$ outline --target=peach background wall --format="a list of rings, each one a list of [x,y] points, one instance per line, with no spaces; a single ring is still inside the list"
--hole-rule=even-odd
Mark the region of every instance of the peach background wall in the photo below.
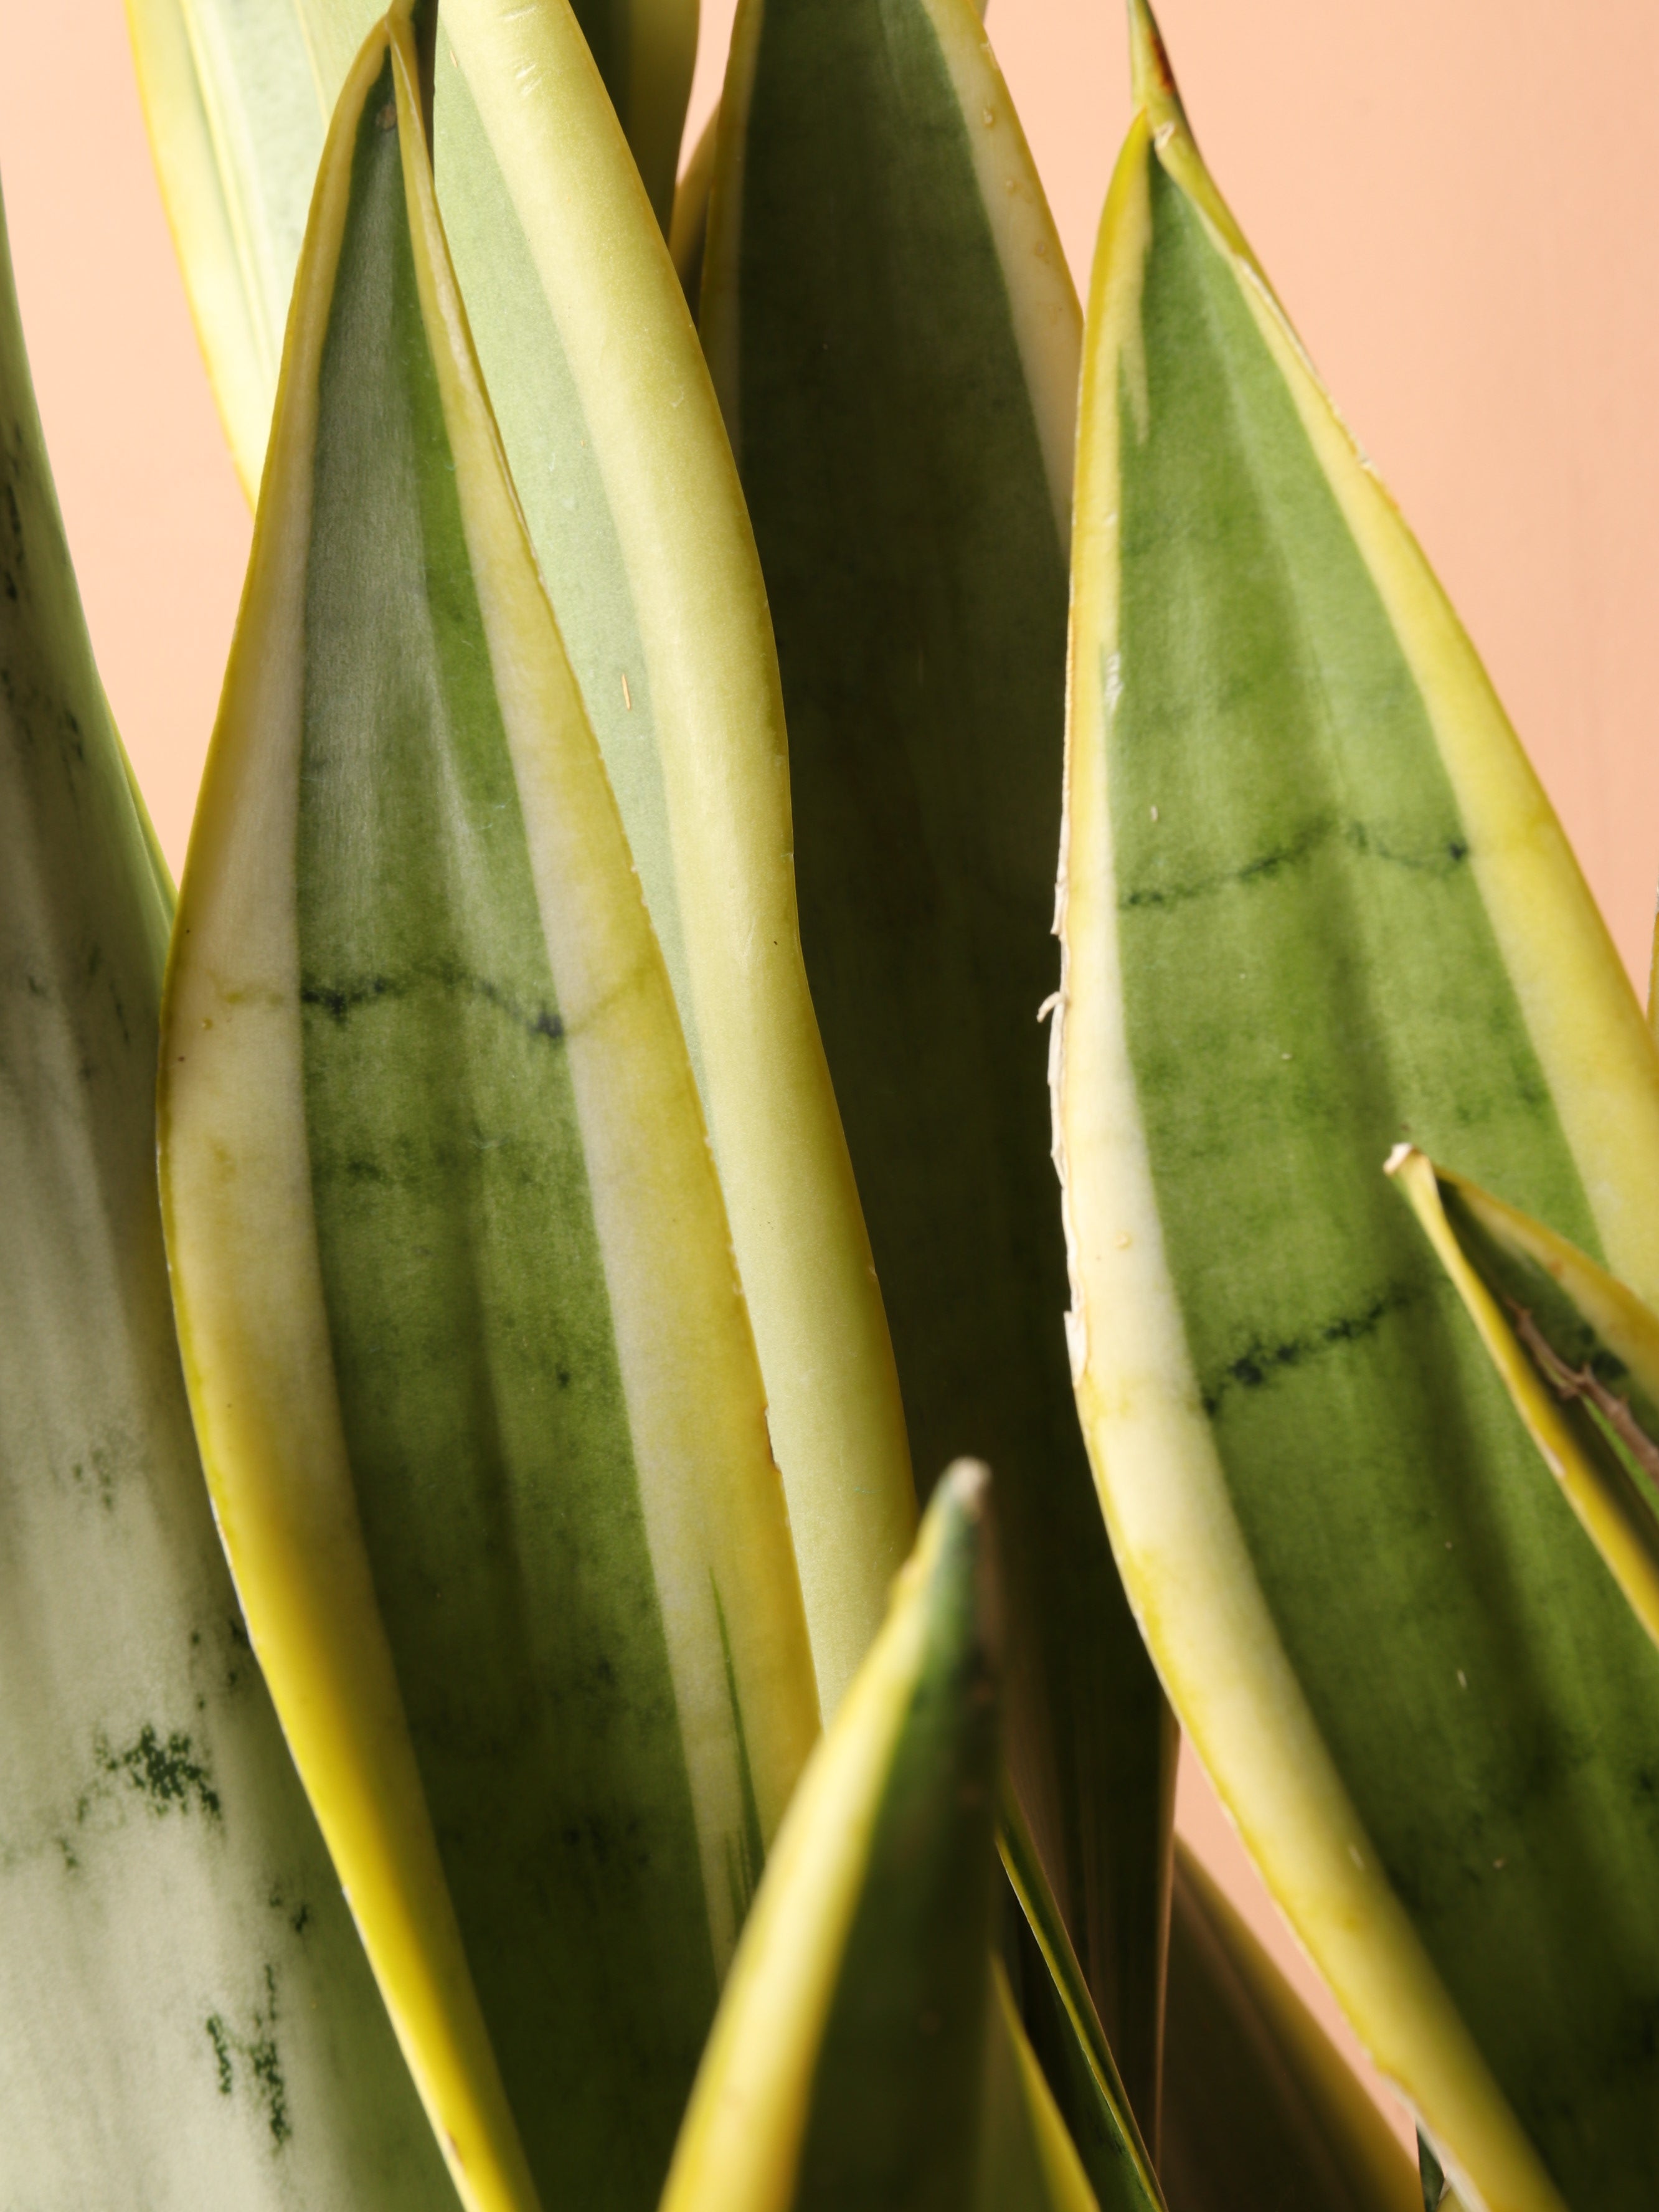
[[[1343,408],[1403,505],[1473,632],[1578,848],[1627,963],[1644,977],[1659,848],[1659,9],[1640,0],[1164,0],[1161,15],[1200,142]],[[213,414],[148,160],[118,0],[0,0],[0,161],[28,343],[61,497],[103,676],[170,856],[179,866],[248,546],[249,521]],[[1127,111],[1127,66],[1116,0],[993,0],[987,23],[1021,109],[1081,287],[1100,201]],[[1328,2019],[1333,2018],[1191,1766],[1183,1774],[1180,1818]],[[708,0],[692,130],[715,98],[731,0]]]

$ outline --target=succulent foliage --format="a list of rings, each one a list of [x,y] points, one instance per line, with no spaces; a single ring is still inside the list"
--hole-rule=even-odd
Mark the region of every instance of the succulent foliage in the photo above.
[[[1659,2167],[1659,1052],[1546,799],[1443,594],[1332,405],[1200,155],[1148,7],[1131,0],[1135,102],[1081,313],[1020,125],[972,0],[740,0],[720,107],[681,167],[693,0],[128,0],[155,161],[216,393],[256,521],[247,580],[178,902],[93,667],[0,242],[0,1186],[13,1246],[0,1310],[0,2204],[493,2212],[1637,2212]],[[1178,1719],[1292,1929],[1420,2125],[1416,2162],[1171,1826]]]

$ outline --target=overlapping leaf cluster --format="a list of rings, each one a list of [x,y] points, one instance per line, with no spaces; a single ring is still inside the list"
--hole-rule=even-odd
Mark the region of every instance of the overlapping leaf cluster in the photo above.
[[[213,380],[257,518],[252,560],[178,907],[92,667],[5,273],[0,596],[0,1179],[16,1251],[0,1301],[0,2212],[49,2203],[813,2212],[1638,2207],[1659,2179],[1659,1056],[1549,809],[1422,556],[1337,418],[1198,155],[1149,11],[1133,0],[1136,112],[1105,209],[1086,319],[973,0],[741,0],[720,111],[674,188],[696,21],[678,0],[129,0],[158,166]],[[1171,1827],[1177,1714],[1290,1922],[1422,2128],[1419,2171]]]

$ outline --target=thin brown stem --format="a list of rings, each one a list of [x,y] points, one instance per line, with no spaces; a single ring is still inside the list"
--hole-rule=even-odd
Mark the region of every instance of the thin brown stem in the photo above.
[[[1520,1340],[1556,1395],[1565,1401],[1584,1400],[1594,1406],[1650,1479],[1659,1484],[1659,1446],[1638,1424],[1626,1400],[1608,1390],[1588,1365],[1575,1370],[1560,1358],[1544,1337],[1531,1312],[1506,1297]]]

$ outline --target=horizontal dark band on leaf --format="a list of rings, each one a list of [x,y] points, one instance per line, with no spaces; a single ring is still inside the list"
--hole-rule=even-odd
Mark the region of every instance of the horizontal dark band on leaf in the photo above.
[[[434,203],[406,14],[397,10],[364,50],[330,140],[298,290],[247,593],[191,854],[168,1018],[190,1047],[170,1052],[166,1166],[176,1267],[209,1462],[255,1634],[392,2011],[468,2203],[517,2212],[562,2189],[619,2212],[653,2204],[747,1891],[816,1727],[816,1699],[786,1510],[767,1441],[764,1397],[687,1050],[611,793],[507,477]]]
[[[564,1026],[559,1015],[544,1005],[532,1013],[498,984],[453,962],[434,961],[404,971],[343,984],[302,979],[301,1005],[320,1011],[341,1026],[357,1012],[387,1001],[399,1001],[428,987],[455,999],[479,1001],[501,1012],[513,1025],[530,1035],[558,1042],[565,1036]]]
[[[1274,881],[1283,874],[1306,863],[1334,842],[1340,842],[1358,855],[1432,876],[1446,876],[1470,858],[1467,837],[1452,836],[1439,847],[1398,849],[1371,825],[1325,815],[1311,823],[1290,842],[1225,873],[1175,885],[1144,884],[1120,892],[1119,903],[1122,910],[1171,906],[1213,896],[1228,890]],[[1165,810],[1158,810],[1159,825],[1169,827]]]
[[[1215,1416],[1231,1388],[1254,1391],[1269,1384],[1277,1374],[1300,1368],[1326,1354],[1337,1352],[1374,1334],[1388,1320],[1408,1309],[1425,1295],[1422,1285],[1413,1282],[1381,1292],[1354,1313],[1340,1316],[1292,1338],[1271,1343],[1258,1339],[1235,1357],[1204,1389],[1201,1401],[1206,1415]]]
[[[1481,1349],[1388,1208],[1378,1164],[1407,1131],[1652,1287],[1659,1064],[1571,858],[1455,618],[1314,376],[1192,143],[1146,7],[1136,0],[1138,114],[1109,198],[1091,303],[1074,551],[1073,734],[1061,912],[1068,966],[1055,1042],[1060,1146],[1076,1273],[1073,1361],[1117,1553],[1185,1722],[1292,1919],[1427,2125],[1495,2203],[1637,2205],[1631,2175],[1651,2166],[1654,2054],[1634,2059],[1626,2026],[1659,2005],[1659,1906],[1644,1875],[1654,1831],[1632,1778],[1659,1760],[1659,1668],[1559,1494],[1539,1481]]]

